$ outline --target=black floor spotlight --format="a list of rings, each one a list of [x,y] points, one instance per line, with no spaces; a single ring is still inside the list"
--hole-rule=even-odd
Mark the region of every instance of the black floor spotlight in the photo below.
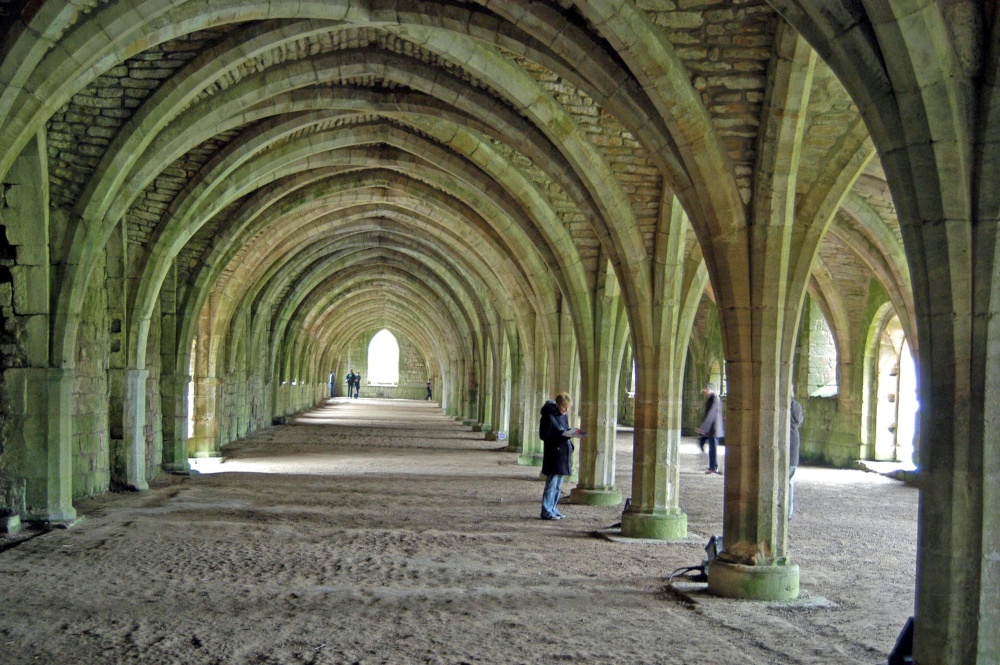
[[[706,557],[701,564],[694,566],[681,567],[673,571],[668,578],[668,583],[672,583],[676,578],[681,577],[693,582],[707,582],[708,578],[707,571],[712,560],[714,560],[723,549],[723,536],[712,535],[705,547]]]

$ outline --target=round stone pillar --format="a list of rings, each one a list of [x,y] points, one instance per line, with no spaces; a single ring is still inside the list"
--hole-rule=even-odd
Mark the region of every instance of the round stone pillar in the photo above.
[[[651,513],[635,512],[630,510],[623,513],[621,530],[623,535],[634,538],[673,541],[685,540],[687,536],[687,515],[681,511],[656,511]]]
[[[796,599],[799,594],[799,565],[788,563],[781,565],[746,565],[727,562],[716,559],[709,564],[708,575],[708,589],[711,594],[729,598],[764,601],[787,601]]]

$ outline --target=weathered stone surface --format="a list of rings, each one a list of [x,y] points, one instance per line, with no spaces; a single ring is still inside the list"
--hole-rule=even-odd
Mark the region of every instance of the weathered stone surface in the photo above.
[[[612,428],[616,413],[635,424],[634,506],[628,528],[664,539],[680,529],[676,431],[697,421],[699,384],[709,378],[724,386],[733,431],[723,519],[729,548],[764,545],[779,560],[786,554],[784,429],[788,385],[839,392],[816,403],[806,453],[825,462],[844,463],[872,448],[864,428],[866,338],[884,307],[896,308],[901,328],[935,371],[924,375],[929,446],[948,446],[939,459],[982,459],[981,478],[947,463],[926,481],[935,501],[924,514],[917,615],[930,617],[916,645],[933,662],[940,644],[989,651],[997,642],[963,611],[996,623],[1000,601],[985,592],[937,604],[935,569],[975,569],[980,580],[994,579],[997,567],[948,531],[967,528],[975,544],[993,537],[973,508],[996,503],[993,461],[981,433],[996,429],[986,405],[995,401],[991,245],[981,242],[997,209],[994,118],[975,115],[994,106],[985,27],[969,1],[897,15],[867,4],[818,12],[785,5],[788,27],[765,0],[643,0],[633,3],[353,3],[346,18],[337,4],[249,5],[238,10],[171,2],[130,13],[131,3],[0,2],[0,33],[5,34],[0,91],[0,225],[0,352],[9,399],[0,410],[0,471],[24,463],[29,512],[55,519],[72,513],[71,498],[107,491],[114,473],[141,489],[165,459],[182,471],[184,455],[217,456],[221,445],[326,398],[328,372],[356,355],[353,343],[385,325],[397,330],[406,350],[406,389],[421,397],[427,374],[439,382],[445,411],[495,435],[501,427],[531,431],[530,405],[555,389],[571,392],[588,427]],[[585,442],[584,489],[610,488],[605,437]],[[535,462],[539,448],[521,438],[520,459]],[[793,28],[821,40],[819,59]],[[8,30],[23,9],[30,27]]]

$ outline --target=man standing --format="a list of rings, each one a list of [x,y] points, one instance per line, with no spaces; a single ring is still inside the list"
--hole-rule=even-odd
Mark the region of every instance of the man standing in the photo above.
[[[790,408],[789,453],[789,476],[787,497],[788,519],[792,518],[794,506],[794,476],[800,459],[800,438],[799,429],[804,420],[804,416],[801,404],[794,397],[794,389],[793,387]]]
[[[429,379],[426,386],[426,398],[424,398],[428,401],[432,399],[432,381]]]
[[[544,444],[541,474],[547,476],[542,498],[541,519],[548,520],[558,520],[564,517],[557,508],[561,485],[565,476],[571,475],[572,454],[574,450],[568,423],[567,413],[572,402],[568,393],[559,393],[554,400],[547,400],[542,408],[539,429],[539,435]]]
[[[709,444],[709,466],[705,473],[709,474],[722,475],[718,469],[717,452],[718,440],[725,435],[723,421],[721,399],[716,393],[715,383],[707,383],[702,391],[706,398],[703,421],[697,429],[698,434]]]
[[[355,373],[354,382],[354,390],[355,388],[354,397],[356,400],[359,396],[360,387],[361,383],[361,376],[360,372]]]
[[[355,376],[353,367],[346,376],[346,382],[348,387],[347,394],[348,398],[351,398],[353,393]]]

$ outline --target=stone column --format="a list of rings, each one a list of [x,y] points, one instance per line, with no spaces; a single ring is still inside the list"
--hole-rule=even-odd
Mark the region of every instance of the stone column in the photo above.
[[[683,371],[694,311],[705,285],[705,273],[699,257],[685,259],[687,221],[679,203],[670,192],[664,192],[656,244],[656,270],[653,277],[656,304],[652,313],[653,334],[647,338],[652,343],[635,345],[636,377],[632,504],[622,517],[622,533],[627,536],[665,540],[681,540],[687,537],[687,516],[679,507],[679,450]]]
[[[218,457],[217,440],[216,403],[219,386],[219,380],[214,377],[200,377],[195,380],[194,429],[194,434],[189,443],[191,457],[199,458],[208,457]]]
[[[3,306],[11,308],[18,348],[13,353],[22,355],[17,364],[26,363],[27,367],[2,368],[5,408],[17,427],[10,428],[9,447],[20,452],[21,460],[15,473],[25,479],[25,519],[51,523],[70,524],[77,518],[72,503],[72,415],[73,368],[50,366],[63,364],[61,358],[54,359],[50,354],[52,339],[51,290],[60,257],[51,253],[47,152],[45,131],[40,131],[15,160],[3,183],[6,188],[5,207],[0,212],[7,242],[17,250],[14,265],[10,268],[12,283]]]
[[[480,345],[480,352],[467,369],[465,390],[464,391],[464,405],[463,414],[466,418],[462,421],[465,426],[473,426],[477,424],[476,418],[479,411],[480,387],[480,369],[483,361],[482,345]]]
[[[527,397],[525,382],[526,377],[524,357],[523,343],[516,328],[512,327],[510,360],[511,380],[509,426],[507,441],[507,451],[522,453],[522,445],[524,438],[524,423],[525,401]]]
[[[615,445],[617,402],[617,364],[614,360],[618,328],[627,326],[617,283],[607,270],[601,270],[602,280],[598,287],[595,312],[594,358],[590,362],[587,383],[581,387],[581,416],[583,428],[589,435],[579,440],[579,480],[570,494],[575,502],[590,505],[616,505],[622,502],[622,493],[615,485]]]
[[[191,349],[178,349],[178,339],[176,305],[176,261],[174,261],[161,287],[159,300],[160,304],[161,326],[160,360],[161,365],[160,388],[162,404],[162,424],[164,445],[162,467],[167,473],[186,474],[190,472],[187,449],[188,417],[187,396],[191,378],[186,372],[178,373],[177,367],[188,365],[189,359],[185,361]]]
[[[547,378],[547,353],[541,320],[536,320],[533,349],[534,354],[533,369],[533,375],[529,377],[528,404],[524,411],[524,427],[525,435],[522,447],[522,451],[518,458],[518,464],[532,466],[542,466],[542,444],[538,436],[538,431],[541,407],[547,398],[547,393],[550,388]]]
[[[26,483],[25,503],[28,520],[52,523],[72,523],[77,516],[72,504],[72,413],[73,369],[46,368],[18,370],[14,378],[20,373],[23,377],[18,392],[21,403],[12,405],[26,414],[24,433],[27,445],[25,469]]]
[[[493,360],[496,355],[496,349],[490,344],[486,342],[483,362],[479,368],[479,386],[480,384],[478,407],[475,413],[475,421],[472,426],[474,432],[481,432],[488,428],[489,408],[491,404],[491,396],[493,388]]]
[[[188,457],[188,406],[187,395],[191,380],[189,375],[170,374],[161,377],[161,391],[163,403],[164,423],[164,452],[163,469],[167,472],[185,474],[190,472]]]
[[[485,440],[496,441],[498,432],[504,427],[503,412],[506,395],[506,380],[504,368],[504,358],[507,342],[503,327],[497,325],[496,330],[497,348],[493,356],[492,371],[492,383],[491,390],[492,398],[490,406],[489,426],[485,434]]]
[[[717,595],[764,600],[789,600],[799,596],[799,569],[788,558],[787,533],[788,432],[792,358],[802,304],[821,235],[839,205],[816,205],[816,201],[835,201],[843,197],[851,177],[815,184],[804,198],[797,195],[799,162],[816,54],[795,31],[783,26],[777,32],[764,108],[771,122],[764,128],[754,181],[752,216],[744,229],[734,229],[725,245],[718,245],[717,265],[724,261],[734,279],[717,293],[727,358],[726,371],[729,389],[726,407],[725,503],[723,524],[725,549],[709,568],[709,591]],[[845,162],[841,170],[856,177],[864,163],[849,169]]]
[[[131,368],[125,371],[125,394],[123,420],[125,470],[124,485],[130,489],[142,491],[148,489],[146,477],[146,451],[145,428],[146,404],[146,384],[149,374],[148,370]]]

